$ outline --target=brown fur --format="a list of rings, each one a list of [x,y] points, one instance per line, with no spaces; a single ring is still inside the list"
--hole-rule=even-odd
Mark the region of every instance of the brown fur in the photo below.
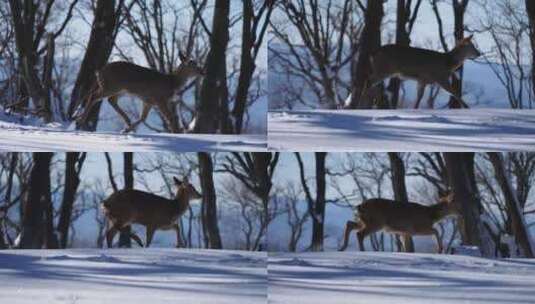
[[[96,73],[96,80],[93,86],[94,90],[87,99],[84,111],[77,119],[81,123],[86,124],[91,110],[97,101],[107,97],[110,104],[122,118],[128,127],[125,132],[132,131],[141,123],[145,120],[153,106],[156,106],[161,113],[166,122],[173,132],[178,132],[174,118],[175,116],[170,110],[170,102],[178,90],[184,86],[189,78],[204,75],[204,71],[193,61],[181,55],[182,62],[175,72],[169,75],[150,69],[124,61],[113,62],[106,65]],[[141,99],[144,105],[141,116],[138,120],[132,123],[124,111],[120,109],[117,103],[119,96],[126,93],[133,95]]]
[[[106,234],[108,247],[111,247],[113,238],[118,231],[122,231],[125,227],[131,224],[140,224],[146,226],[147,232],[146,247],[150,246],[154,232],[159,229],[166,230],[171,229],[175,229],[177,233],[177,246],[179,246],[180,240],[179,227],[177,223],[178,218],[187,210],[191,199],[198,199],[202,197],[193,186],[186,181],[182,182],[175,178],[175,183],[177,187],[177,193],[175,199],[169,199],[147,192],[131,189],[125,189],[116,192],[102,202],[102,208],[109,223],[109,228]],[[139,237],[131,232],[131,236],[141,247],[143,244]]]
[[[430,84],[436,83],[451,95],[455,97],[463,106],[468,107],[461,97],[454,92],[449,80],[453,73],[463,64],[466,59],[475,59],[481,55],[472,42],[472,35],[458,42],[455,48],[449,52],[443,53],[425,49],[395,45],[386,45],[380,48],[370,59],[372,66],[372,74],[369,79],[370,85],[370,89],[381,82],[385,79],[391,77],[397,77],[406,78],[418,81],[418,94],[415,108],[418,108],[426,86]]]
[[[396,234],[403,235],[435,235],[441,253],[442,249],[442,245],[439,240],[438,233],[433,227],[433,225],[449,215],[456,214],[457,210],[453,202],[453,193],[440,199],[438,204],[427,206],[415,203],[407,202],[401,202],[385,199],[368,199],[356,207],[358,212],[355,217],[355,221],[348,221],[345,228],[343,244],[340,250],[346,250],[350,234],[353,230],[357,230],[357,235],[359,246],[364,251],[364,246],[363,242],[364,238],[372,233],[382,230]]]

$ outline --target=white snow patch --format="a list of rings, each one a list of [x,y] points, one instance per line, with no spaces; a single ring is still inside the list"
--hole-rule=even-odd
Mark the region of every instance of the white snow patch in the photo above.
[[[111,303],[152,303],[265,303],[267,288],[266,253],[200,250],[156,249],[85,250],[10,250],[0,251],[0,298],[2,303]]]
[[[114,132],[90,132],[70,130],[57,124],[49,126],[41,126],[23,125],[11,122],[0,121],[0,151],[26,151],[30,152],[41,151],[80,151],[111,152],[130,151],[134,152],[157,151],[189,152],[194,151],[265,151],[267,147],[265,135],[251,135],[247,134],[237,135],[202,134],[178,134],[162,133],[140,134],[121,134]]]
[[[487,109],[462,109],[458,110],[355,110],[320,110],[285,112],[269,112],[269,130],[268,143],[270,150],[303,151],[326,151],[337,152],[346,151],[363,152],[408,151],[455,152],[478,151],[529,151],[535,149],[535,110]]]
[[[473,303],[532,303],[535,298],[535,260],[519,259],[495,260],[466,256],[364,252],[325,252],[323,253],[301,253],[297,254],[279,253],[269,254],[269,303],[280,303],[291,304],[298,303],[317,304],[401,303],[408,304],[423,303]]]

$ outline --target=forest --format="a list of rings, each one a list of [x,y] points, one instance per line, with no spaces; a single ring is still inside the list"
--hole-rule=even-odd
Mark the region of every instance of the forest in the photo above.
[[[112,194],[124,189],[135,189],[173,199],[176,190],[173,184],[173,176],[182,181],[187,179],[202,196],[201,200],[191,200],[184,214],[179,218],[181,246],[188,248],[235,249],[256,251],[265,249],[267,227],[272,216],[268,203],[272,194],[272,180],[279,154],[269,153],[130,153],[24,153],[12,152],[0,154],[0,193],[2,200],[0,207],[0,248],[42,249],[67,248],[105,248],[105,233],[109,225],[101,206],[102,202]],[[176,243],[174,235],[169,232],[156,232],[153,247],[174,247]],[[124,247],[136,246],[129,236],[129,227],[122,234],[115,246]],[[136,225],[135,229],[144,237],[144,227]],[[149,206],[152,202],[143,202]]]
[[[273,6],[273,1],[231,1],[195,0],[191,1],[143,0],[116,0],[22,1],[3,1],[0,5],[0,104],[3,113],[2,120],[14,121],[22,125],[51,126],[62,129],[91,131],[100,130],[124,130],[123,120],[137,121],[132,117],[140,117],[141,132],[192,133],[215,133],[232,134],[265,132],[265,119],[257,119],[267,106],[265,83],[265,35]],[[172,100],[157,100],[157,92],[150,93],[143,102],[130,98],[121,98],[122,118],[116,114],[116,100],[109,98],[110,105],[97,100],[93,107],[91,98],[110,94],[95,94],[98,81],[96,77],[108,63],[118,61],[139,65],[149,69],[132,79],[148,80],[147,75],[179,75],[181,85],[174,88]],[[202,76],[183,81],[187,74],[179,74],[180,68],[194,62],[202,72]],[[104,85],[113,87],[129,75],[111,74],[100,76],[107,81]],[[122,90],[139,92],[139,85],[127,80]],[[84,122],[78,119],[81,109],[86,110]],[[158,110],[150,113],[150,105],[156,101]]]
[[[494,153],[331,153],[312,153],[286,153],[281,159],[281,165],[294,174],[275,180],[285,185],[273,198],[279,211],[270,226],[269,249],[275,251],[334,251],[342,246],[345,221],[353,219],[353,215],[363,201],[376,198],[390,199],[400,206],[409,202],[430,206],[437,204],[438,198],[448,192],[453,193],[453,202],[459,214],[435,223],[438,231],[439,242],[443,244],[443,254],[451,254],[467,248],[476,248],[477,253],[486,257],[534,257],[531,233],[535,224],[532,182],[535,177],[535,154],[530,152]],[[431,243],[431,236],[401,236],[382,231],[369,235],[365,248],[372,251],[437,252],[436,244]],[[357,250],[355,234],[351,235],[350,250]]]
[[[535,56],[535,9],[533,1],[527,0],[502,1],[488,0],[409,0],[387,1],[333,0],[323,1],[312,0],[308,1],[280,1],[270,21],[271,27],[269,49],[270,109],[277,110],[308,109],[392,109],[413,107],[416,91],[413,81],[402,81],[396,77],[391,77],[369,94],[362,94],[370,88],[369,80],[372,70],[370,58],[380,46],[390,44],[400,47],[415,47],[447,53],[456,47],[461,40],[472,35],[474,44],[482,54],[479,58],[467,61],[455,71],[450,82],[455,93],[464,96],[469,107],[474,108],[489,107],[493,108],[532,109],[534,100],[535,82],[533,65]],[[458,108],[462,106],[458,100],[442,92],[435,83],[427,87],[422,102],[424,108]]]

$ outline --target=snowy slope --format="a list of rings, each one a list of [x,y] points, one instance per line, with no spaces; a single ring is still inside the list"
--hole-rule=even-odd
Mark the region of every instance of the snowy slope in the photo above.
[[[267,257],[265,253],[222,251],[162,249],[114,249],[112,250],[50,250],[0,251],[0,303],[9,303],[148,303],[153,304],[168,303],[265,303],[267,278],[266,265]]]
[[[0,121],[0,151],[104,151],[109,152],[130,151],[134,152],[153,151],[174,151],[178,152],[199,151],[266,151],[266,137],[262,135],[246,135],[177,134],[153,133],[149,134],[120,134],[116,132],[86,132],[69,130],[58,125],[47,125],[43,126],[33,125],[25,125],[9,121]]]
[[[342,110],[330,111],[324,110],[281,112],[270,112],[268,126],[269,132],[268,141],[270,150],[311,151],[360,151],[373,152],[396,151],[449,151],[453,152],[470,151],[496,151],[535,150],[535,110],[481,109],[461,110]]]
[[[268,267],[269,279],[269,293],[270,303],[342,304],[393,303],[415,304],[446,303],[535,303],[535,260],[493,260],[464,256],[417,254],[330,252],[332,253],[270,254]]]

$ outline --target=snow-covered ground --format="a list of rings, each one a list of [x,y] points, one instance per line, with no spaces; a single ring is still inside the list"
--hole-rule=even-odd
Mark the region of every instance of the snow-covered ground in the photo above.
[[[77,303],[148,303],[152,304],[169,303],[266,303],[267,274],[266,267],[267,255],[262,253],[227,251],[161,249],[133,249],[85,250],[38,250],[0,251],[0,303]]]
[[[268,113],[268,145],[271,150],[298,151],[353,151],[357,152],[414,151],[441,151],[450,152],[473,151],[524,151],[535,150],[535,110],[487,109],[463,109],[459,110],[343,110],[330,111],[326,110],[296,111],[290,112],[276,111]]]
[[[418,254],[350,252],[327,252],[294,254],[284,253],[270,253],[268,269],[269,277],[269,295],[270,303],[304,303],[308,304],[319,303],[323,304],[394,303],[414,304],[449,303],[535,303],[535,261],[523,259],[509,260],[494,260],[465,256]]]
[[[266,151],[266,135],[252,135],[248,134],[238,135],[185,134],[152,133],[148,134],[122,134],[115,132],[95,132],[73,131],[58,124],[44,126],[20,124],[16,122],[0,120],[0,151],[75,151],[118,152],[122,151],[135,152],[155,151],[160,152],[165,151],[180,152],[203,151]]]

